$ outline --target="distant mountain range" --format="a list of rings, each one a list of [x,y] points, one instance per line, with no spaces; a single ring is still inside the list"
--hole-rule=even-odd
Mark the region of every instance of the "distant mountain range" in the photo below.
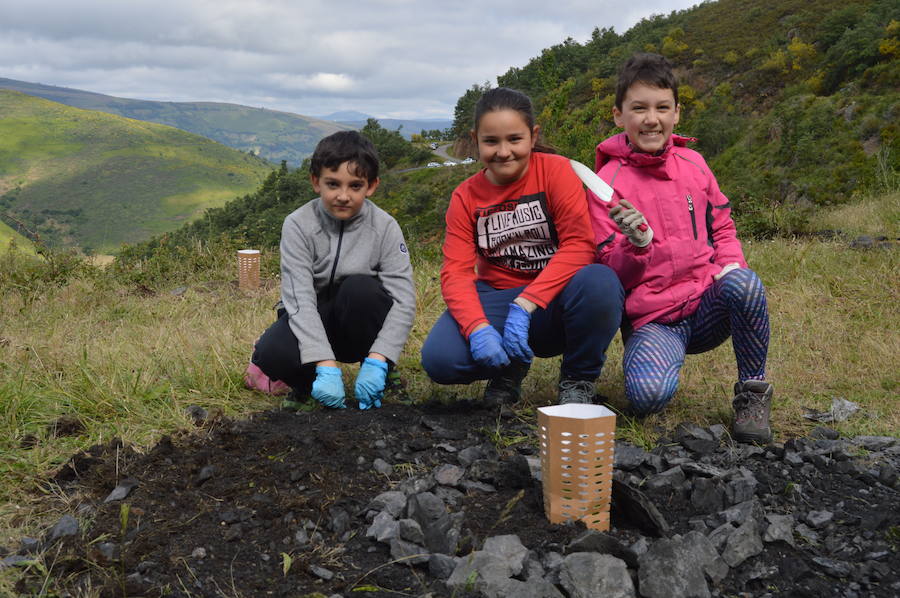
[[[358,128],[350,125],[290,113],[226,103],[204,102],[168,102],[120,98],[87,91],[0,78],[0,89],[8,89],[78,108],[100,111],[124,117],[167,125],[203,136],[244,152],[251,152],[276,164],[283,160],[292,166],[297,166],[310,155],[321,138],[339,130]]]
[[[374,117],[357,111],[338,111],[325,116],[317,117],[322,120],[334,122],[359,129],[363,127],[369,118],[376,118],[381,126],[390,130],[400,130],[401,135],[408,139],[414,134],[422,133],[422,131],[443,130],[452,126],[453,122],[449,119],[395,119]]]
[[[0,89],[0,218],[15,230],[23,223],[28,233],[38,234],[48,245],[74,247],[101,253],[115,252],[122,243],[133,243],[172,230],[203,213],[206,208],[221,206],[230,200],[255,191],[272,169],[272,164],[250,154],[233,149],[209,139],[168,126],[124,118],[101,111],[80,109],[17,92]],[[9,237],[8,229],[0,226],[0,240]]]

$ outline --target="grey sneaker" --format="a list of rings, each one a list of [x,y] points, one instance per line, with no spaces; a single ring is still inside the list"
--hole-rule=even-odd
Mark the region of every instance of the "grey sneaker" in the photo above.
[[[484,392],[483,399],[485,406],[490,407],[513,404],[519,400],[521,395],[521,383],[527,374],[531,364],[519,361],[512,361],[510,365],[505,367],[498,376],[490,380]]]
[[[559,380],[558,390],[558,404],[583,403],[589,404],[593,403],[595,392],[594,382],[591,380],[580,380],[563,378]]]
[[[732,436],[737,442],[764,444],[770,441],[772,436],[769,419],[773,386],[767,382],[756,380],[748,380],[742,383],[735,383],[735,395],[733,401],[733,406],[735,413],[732,429]]]

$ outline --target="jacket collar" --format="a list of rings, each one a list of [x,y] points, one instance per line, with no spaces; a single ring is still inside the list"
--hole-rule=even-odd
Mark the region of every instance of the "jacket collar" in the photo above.
[[[595,171],[599,171],[602,166],[611,160],[616,159],[625,164],[644,169],[643,171],[658,178],[671,179],[673,174],[669,172],[669,157],[673,154],[672,147],[684,147],[690,142],[695,142],[695,138],[672,134],[663,150],[656,154],[648,154],[637,150],[630,144],[625,133],[620,133],[601,142],[596,148]]]
[[[339,230],[343,222],[345,231],[351,230],[363,222],[371,207],[368,199],[364,200],[363,204],[359,212],[349,219],[343,220],[338,219],[331,215],[324,207],[320,197],[315,198],[315,211],[323,225],[330,230]]]

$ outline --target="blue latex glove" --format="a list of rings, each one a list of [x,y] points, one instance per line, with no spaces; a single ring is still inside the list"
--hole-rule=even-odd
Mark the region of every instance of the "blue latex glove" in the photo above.
[[[312,393],[313,398],[326,407],[340,409],[346,408],[344,399],[345,395],[341,372],[341,368],[329,366],[316,366],[316,378],[312,386]]]
[[[511,302],[503,332],[503,347],[508,356],[512,359],[528,363],[532,361],[534,355],[528,343],[531,314],[519,305]]]
[[[355,396],[359,402],[359,409],[364,410],[371,408],[371,407],[380,408],[385,386],[388,369],[387,363],[379,360],[366,357],[360,368],[355,384]]]
[[[470,351],[474,360],[480,364],[492,368],[498,368],[509,365],[510,361],[503,347],[503,339],[493,326],[489,325],[472,333],[469,337]]]

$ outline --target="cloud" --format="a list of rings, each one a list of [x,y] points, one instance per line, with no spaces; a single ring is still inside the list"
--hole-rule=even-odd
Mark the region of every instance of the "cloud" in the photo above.
[[[457,98],[475,83],[492,82],[511,67],[523,66],[545,48],[569,38],[585,42],[594,27],[613,27],[621,34],[642,18],[691,6],[696,0],[655,0],[626,6],[612,0],[529,0],[458,3],[400,0],[373,0],[365,3],[342,0],[149,0],[60,2],[56,0],[0,0],[0,76],[133,98],[231,102],[313,115],[351,108],[381,117],[451,117]]]

